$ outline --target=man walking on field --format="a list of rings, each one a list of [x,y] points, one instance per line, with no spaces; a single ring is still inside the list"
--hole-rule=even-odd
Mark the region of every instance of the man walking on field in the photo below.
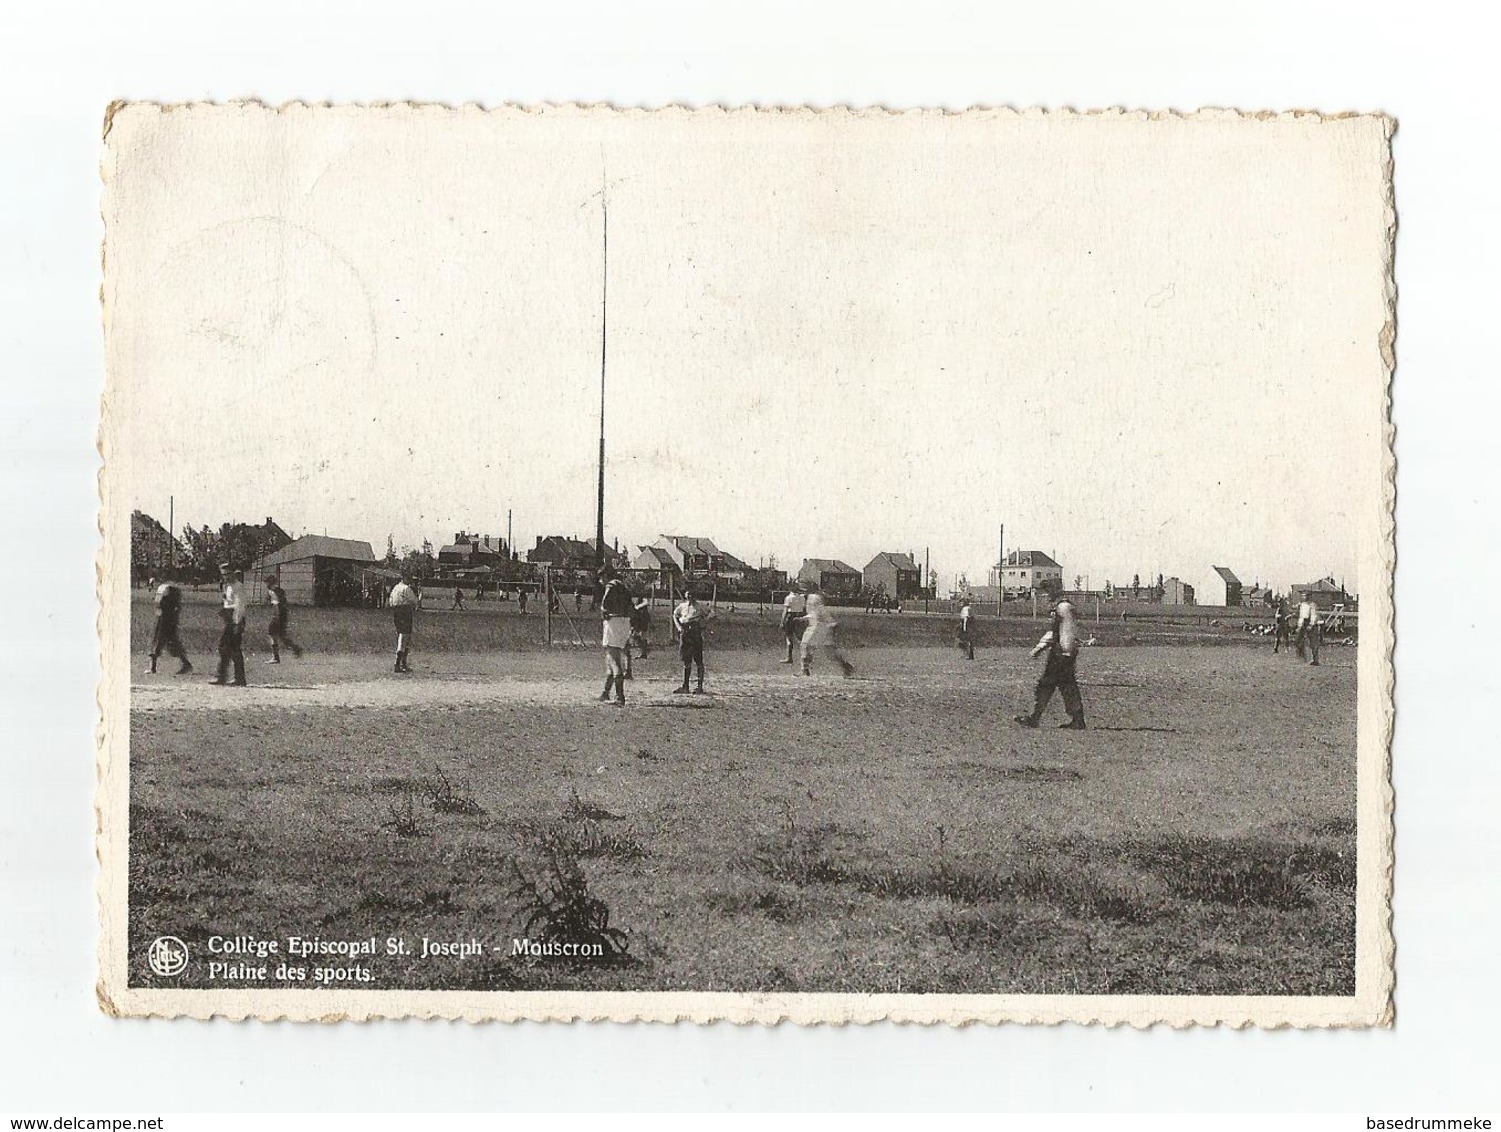
[[[801,584],[794,582],[784,599],[781,620],[786,646],[786,655],[782,663],[792,664],[794,651],[801,640],[807,624],[807,597],[801,590]]]
[[[971,602],[967,596],[963,601],[959,613],[959,633],[958,638],[960,650],[969,661],[974,659],[973,621]]]
[[[1316,600],[1312,593],[1305,593],[1298,607],[1296,638],[1295,642],[1297,655],[1301,659],[1308,658],[1310,666],[1318,666],[1322,632],[1321,620]]]
[[[604,688],[599,698],[601,702],[609,702],[613,687],[615,704],[623,707],[626,702],[624,686],[626,678],[625,653],[631,634],[632,597],[626,585],[617,575],[613,567],[607,565],[599,571],[598,577],[603,586],[600,602],[603,623],[602,644],[605,652],[607,676]]]
[[[163,651],[178,658],[180,665],[176,675],[182,675],[192,671],[192,665],[188,660],[180,639],[179,631],[182,593],[177,585],[169,581],[165,581],[156,587],[154,602],[157,610],[150,653],[150,673],[156,674],[158,659]]]
[[[302,650],[289,636],[287,631],[289,604],[286,594],[280,583],[278,574],[273,574],[266,580],[268,597],[272,606],[272,616],[268,631],[269,642],[272,650],[272,664],[281,664],[280,649],[283,644],[297,657],[302,657]]]
[[[854,673],[854,667],[840,651],[835,640],[834,633],[837,623],[830,613],[818,585],[810,582],[807,586],[808,592],[806,604],[806,624],[801,643],[801,670],[804,675],[811,675],[811,662],[815,651],[820,648],[824,649],[840,668],[846,679]]]
[[[414,629],[415,611],[419,601],[417,593],[410,583],[410,574],[403,573],[400,580],[391,590],[388,603],[393,612],[393,618],[397,637],[394,673],[411,673],[408,663],[408,653]]]
[[[242,647],[248,605],[241,573],[232,570],[229,563],[222,563],[220,569],[223,604],[221,610],[223,625],[219,642],[219,659],[217,677],[210,684],[221,685],[232,683],[227,678],[233,666],[233,686],[243,687],[247,684]]]
[[[1069,719],[1059,728],[1081,730],[1086,728],[1083,704],[1076,678],[1076,661],[1082,642],[1073,604],[1061,597],[1054,607],[1049,628],[1029,655],[1034,658],[1045,651],[1047,656],[1043,672],[1036,685],[1032,713],[1015,716],[1015,722],[1031,728],[1037,728],[1055,689],[1061,693]]]

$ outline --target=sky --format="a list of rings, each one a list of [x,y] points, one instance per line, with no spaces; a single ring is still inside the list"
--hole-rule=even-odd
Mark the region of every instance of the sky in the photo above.
[[[508,509],[520,550],[544,534],[594,534],[602,339],[606,340],[606,537],[634,546],[668,533],[706,536],[750,563],[837,557],[859,567],[883,549],[926,554],[945,589],[961,573],[982,584],[999,547],[1045,550],[1092,587],[1167,574],[1203,587],[1214,564],[1279,588],[1328,574],[1359,591],[1358,563],[1377,535],[1385,385],[1378,344],[1385,316],[1386,201],[1384,128],[1374,119],[909,114],[644,112],[227,107],[117,114],[105,162],[107,417],[121,427],[105,459],[129,506],[193,525],[274,517],[289,532],[440,546],[459,530],[504,535]],[[602,330],[604,201],[608,200],[608,333]]]

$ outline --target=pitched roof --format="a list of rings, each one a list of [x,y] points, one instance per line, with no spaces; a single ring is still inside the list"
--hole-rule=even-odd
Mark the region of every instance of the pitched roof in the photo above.
[[[590,543],[566,536],[556,535],[541,538],[537,547],[528,552],[529,560],[536,561],[536,556],[539,551],[553,552],[568,557],[591,559],[596,555],[596,550]]]
[[[1002,561],[1004,566],[1044,567],[1061,568],[1061,564],[1045,553],[1039,550],[1026,551],[1014,550]]]
[[[674,567],[675,563],[665,548],[654,546],[639,546],[640,555],[651,557],[660,567]]]
[[[1213,570],[1229,585],[1238,587],[1242,584],[1233,572],[1229,568],[1218,566],[1213,566]]]
[[[854,575],[858,575],[862,572],[840,560],[810,558],[804,560],[802,569],[814,568],[823,573],[840,573]]]
[[[869,569],[880,564],[887,564],[899,570],[908,571],[914,571],[918,569],[917,565],[908,554],[897,552],[880,552],[868,563],[866,569]]]
[[[1314,582],[1301,585],[1294,587],[1299,592],[1308,592],[1340,594],[1344,593],[1344,589],[1327,577]]]
[[[660,539],[673,543],[680,551],[691,554],[701,554],[718,556],[723,553],[714,543],[711,539],[698,536],[664,535]]]
[[[370,543],[356,540],[343,539],[320,535],[307,535],[294,541],[263,559],[262,566],[272,566],[318,556],[360,562],[375,562],[376,558]]]

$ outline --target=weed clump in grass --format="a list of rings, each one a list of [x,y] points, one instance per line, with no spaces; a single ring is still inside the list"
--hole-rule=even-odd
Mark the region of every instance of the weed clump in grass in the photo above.
[[[511,896],[521,902],[525,919],[522,931],[526,939],[536,946],[534,953],[544,958],[579,959],[610,963],[626,962],[629,945],[627,933],[612,924],[609,906],[590,891],[580,859],[558,838],[545,838],[540,845],[541,865],[529,873],[512,857],[511,864],[514,880]]]
[[[579,794],[576,788],[572,788],[569,801],[562,814],[563,821],[604,821],[621,820],[621,815],[614,813],[602,806],[584,800]]]
[[[437,779],[423,785],[432,810],[437,813],[464,815],[483,815],[486,811],[474,798],[467,779],[458,787],[446,776],[440,764],[435,767]]]
[[[392,831],[398,836],[408,838],[418,838],[430,836],[433,828],[424,822],[417,809],[415,792],[408,791],[399,802],[388,803],[388,818],[381,823],[381,827]]]
[[[569,823],[559,823],[545,828],[540,835],[543,841],[555,846],[563,853],[583,859],[608,859],[622,861],[640,860],[649,856],[649,851],[635,835],[628,831],[616,832],[603,829],[593,820]]]

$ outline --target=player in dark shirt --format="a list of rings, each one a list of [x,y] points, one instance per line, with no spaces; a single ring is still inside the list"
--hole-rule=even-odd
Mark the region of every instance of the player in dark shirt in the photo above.
[[[158,659],[163,651],[179,659],[180,665],[176,675],[181,675],[191,672],[192,668],[181,642],[179,630],[182,595],[180,588],[172,582],[163,582],[157,587],[155,595],[156,615],[150,652],[150,673],[156,673]]]
[[[286,594],[280,584],[279,575],[272,574],[266,581],[268,596],[272,606],[272,615],[268,633],[272,654],[271,664],[281,664],[280,650],[283,645],[299,658],[303,655],[302,650],[289,636],[287,631],[289,604]]]

